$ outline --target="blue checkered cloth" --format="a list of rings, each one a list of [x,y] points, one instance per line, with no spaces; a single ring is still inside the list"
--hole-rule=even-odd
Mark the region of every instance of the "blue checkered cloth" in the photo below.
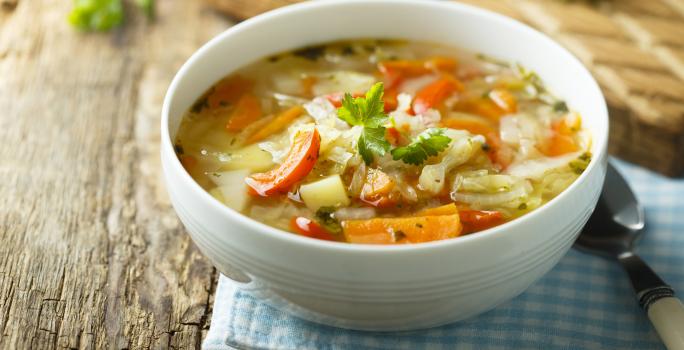
[[[637,305],[633,291],[626,275],[617,263],[579,252],[573,249],[560,262],[556,267],[517,298],[486,313],[461,322],[428,330],[393,333],[381,333],[352,331],[316,324],[297,318],[268,306],[246,293],[238,290],[228,278],[222,276],[219,282],[210,329],[202,345],[207,349],[482,349],[664,349],[645,314]],[[639,243],[637,251],[663,279],[684,295],[684,183],[684,179],[668,179],[636,166],[619,161],[613,162],[623,173],[645,207],[647,223],[647,231]]]

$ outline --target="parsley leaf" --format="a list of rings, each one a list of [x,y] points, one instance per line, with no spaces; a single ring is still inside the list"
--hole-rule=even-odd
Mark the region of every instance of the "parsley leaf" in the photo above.
[[[373,162],[374,158],[373,154],[376,153],[382,156],[390,149],[390,144],[385,138],[385,128],[381,127],[373,128],[365,127],[357,143],[357,147],[365,163],[369,165]]]
[[[401,160],[405,163],[409,164],[418,165],[422,164],[429,156],[436,156],[450,144],[451,140],[448,136],[444,135],[444,129],[438,128],[431,128],[421,133],[407,146],[395,148],[391,152],[394,160]]]
[[[334,216],[335,207],[329,206],[324,206],[319,208],[315,214],[317,222],[326,230],[331,233],[335,234],[339,234],[343,231],[338,220]]]
[[[342,105],[337,112],[340,119],[353,126],[363,126],[364,128],[357,142],[357,148],[365,163],[369,165],[373,162],[375,153],[381,156],[390,150],[390,144],[385,138],[385,129],[384,125],[389,117],[384,112],[384,103],[382,99],[384,89],[382,83],[376,83],[369,89],[364,97],[353,98],[351,94],[346,93],[342,101]]]

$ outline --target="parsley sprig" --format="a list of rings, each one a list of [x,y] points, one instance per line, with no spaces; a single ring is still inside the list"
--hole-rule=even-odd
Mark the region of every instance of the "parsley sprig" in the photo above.
[[[445,149],[450,144],[451,140],[448,136],[444,135],[444,129],[440,128],[431,128],[419,134],[411,143],[406,146],[396,148],[391,151],[394,160],[401,160],[405,163],[415,165],[420,165],[430,156],[436,156]]]
[[[383,126],[388,119],[388,115],[384,113],[384,103],[382,99],[384,89],[382,83],[375,83],[368,91],[364,97],[358,97],[354,98],[350,93],[346,93],[342,101],[342,105],[337,112],[339,118],[353,126],[363,126],[363,130],[357,142],[357,148],[365,163],[369,166],[374,160],[375,154],[382,156],[389,151],[391,146],[385,137],[386,128]]]
[[[384,92],[382,83],[377,83],[368,90],[364,97],[353,98],[351,94],[346,93],[342,101],[342,105],[337,112],[339,118],[353,126],[363,126],[363,130],[357,142],[357,148],[367,166],[373,163],[375,155],[382,156],[392,148],[385,135],[386,130],[385,126],[389,117],[384,112],[384,104],[382,97]],[[436,156],[448,146],[452,139],[445,135],[443,128],[432,128],[422,132],[408,145],[392,149],[391,153],[394,160],[402,160],[405,164],[420,165],[430,156]]]

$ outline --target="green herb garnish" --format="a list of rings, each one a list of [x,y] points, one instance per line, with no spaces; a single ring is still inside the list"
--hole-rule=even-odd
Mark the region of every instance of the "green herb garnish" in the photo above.
[[[74,26],[85,31],[106,31],[118,26],[124,22],[124,8],[122,0],[73,0],[74,6],[68,16],[68,21]],[[154,17],[154,0],[135,0],[136,5],[143,10],[146,15],[150,19]]]
[[[208,96],[204,95],[195,102],[191,107],[191,111],[194,113],[199,113],[205,108],[209,107],[208,100]]]
[[[436,156],[450,144],[451,140],[448,136],[444,135],[444,129],[440,128],[431,128],[421,133],[407,146],[395,148],[391,152],[394,160],[401,160],[405,163],[409,164],[418,165],[422,164],[429,156]]]
[[[562,113],[568,112],[569,110],[565,101],[559,100],[553,104],[553,109],[555,112]]]
[[[295,56],[297,56],[313,61],[317,60],[324,55],[326,50],[325,46],[311,46],[296,50],[292,52]]]
[[[365,163],[369,165],[373,162],[375,154],[381,156],[390,150],[390,144],[385,138],[385,129],[384,125],[389,117],[384,112],[384,103],[382,99],[383,93],[383,83],[375,83],[368,91],[364,97],[353,98],[350,93],[346,93],[342,101],[342,105],[337,112],[340,119],[353,126],[363,126],[363,131],[357,142],[357,148]]]
[[[117,26],[123,22],[124,16],[123,4],[121,0],[74,0],[74,6],[68,17],[68,21],[77,28],[88,31],[92,30],[105,31]]]
[[[587,152],[586,152],[582,154],[578,157],[579,158],[573,160],[568,164],[571,169],[576,173],[581,175],[588,166],[590,162],[592,157],[591,153]]]
[[[334,234],[338,234],[342,232],[342,228],[338,220],[334,218],[333,214],[335,210],[335,207],[329,206],[325,206],[318,209],[315,214],[316,220],[323,228],[329,232]]]

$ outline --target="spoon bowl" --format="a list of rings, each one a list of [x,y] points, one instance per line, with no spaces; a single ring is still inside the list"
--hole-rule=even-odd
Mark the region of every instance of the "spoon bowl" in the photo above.
[[[613,165],[609,162],[600,199],[592,215],[575,244],[576,248],[591,253],[611,258],[616,258],[623,253],[631,250],[635,242],[640,236],[645,225],[645,221],[643,209],[629,186]]]
[[[575,247],[583,251],[618,260],[628,274],[640,305],[647,313],[649,318],[663,341],[669,350],[684,350],[684,307],[679,299],[674,296],[674,290],[668,285],[642,260],[632,250],[645,225],[644,212],[636,197],[625,180],[609,161],[602,192],[595,210],[575,243]]]

